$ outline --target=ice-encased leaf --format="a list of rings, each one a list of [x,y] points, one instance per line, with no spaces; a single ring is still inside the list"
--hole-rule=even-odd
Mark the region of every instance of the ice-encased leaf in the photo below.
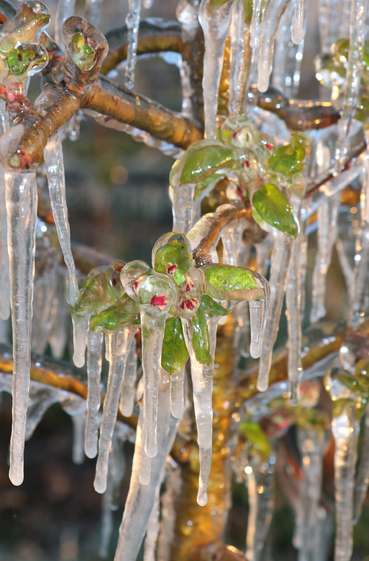
[[[290,178],[297,174],[301,173],[303,170],[306,151],[305,146],[305,140],[303,136],[298,134],[294,134],[291,139],[291,143],[286,145],[276,147],[268,160],[268,165],[271,170]]]
[[[211,365],[210,343],[209,332],[205,313],[204,313],[203,309],[199,308],[196,313],[193,317],[190,322],[190,326],[192,347],[195,354],[196,358],[201,364]]]
[[[268,225],[290,236],[295,237],[297,236],[299,229],[298,223],[291,206],[286,196],[272,183],[267,183],[260,188],[252,197],[252,215],[256,222],[263,228]]]
[[[210,295],[204,294],[201,299],[200,306],[205,313],[207,317],[218,317],[227,315],[230,312],[226,308],[213,299]]]
[[[220,174],[222,170],[232,169],[235,164],[235,152],[233,148],[216,142],[210,142],[205,140],[195,144],[188,149],[181,159],[175,162],[171,172],[171,184],[176,183],[182,184],[195,183],[200,183],[208,180],[212,177]],[[176,177],[177,181],[172,181]]]
[[[222,299],[242,301],[243,300],[255,300],[263,297],[263,289],[257,274],[249,269],[242,267],[238,267],[229,265],[211,264],[203,267],[206,288],[205,289],[206,293],[213,298],[222,300]]]
[[[193,260],[189,243],[187,239],[183,234],[169,233],[159,238],[154,247],[152,257],[154,269],[160,273],[167,273],[172,276],[177,285],[181,285],[185,280],[185,275],[193,264]]]
[[[164,370],[171,374],[182,371],[189,357],[188,351],[185,343],[181,319],[176,317],[173,317],[166,320],[162,351],[161,364]]]
[[[115,270],[111,267],[103,267],[95,269],[89,273],[81,289],[79,298],[74,307],[74,312],[78,314],[85,313],[96,313],[118,302],[122,295],[123,290],[119,282],[115,282]]]
[[[129,325],[139,325],[139,308],[136,302],[135,302],[126,295],[124,295],[119,302],[96,314],[91,317],[89,327],[93,330],[115,331]]]

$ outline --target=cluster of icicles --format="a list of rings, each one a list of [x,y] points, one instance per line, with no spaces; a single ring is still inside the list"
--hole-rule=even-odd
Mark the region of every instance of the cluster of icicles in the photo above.
[[[275,231],[255,246],[258,271],[266,276],[269,267],[270,297],[263,314],[258,305],[250,305],[250,320],[244,301],[235,306],[237,351],[243,350],[250,323],[251,331],[250,356],[260,357],[258,389],[266,389],[285,296],[288,322],[288,368],[291,397],[296,401],[303,372],[301,362],[302,328],[305,306],[305,281],[307,265],[307,219],[317,210],[318,251],[313,276],[311,321],[324,317],[326,277],[335,244],[351,297],[352,323],[359,323],[365,312],[367,275],[369,260],[369,157],[366,153],[350,170],[342,171],[350,147],[349,142],[360,83],[360,61],[357,55],[365,39],[365,0],[351,0],[349,14],[337,21],[339,11],[334,0],[322,0],[320,15],[321,36],[327,44],[343,35],[350,36],[349,64],[342,104],[342,117],[338,130],[311,134],[311,158],[314,162],[313,177],[321,177],[334,162],[337,173],[319,196],[307,205],[299,200],[291,201],[303,227],[295,240]],[[179,475],[175,467],[165,465],[180,422],[188,405],[185,372],[169,378],[160,369],[163,324],[155,323],[149,327],[159,335],[145,340],[142,349],[143,379],[139,380],[134,332],[131,328],[105,334],[105,356],[109,366],[108,382],[102,412],[100,408],[104,334],[89,329],[88,317],[74,316],[74,363],[79,367],[87,363],[88,395],[86,413],[81,402],[65,405],[73,417],[77,434],[74,457],[79,462],[84,432],[84,452],[89,457],[97,457],[95,489],[104,494],[104,545],[109,538],[110,514],[123,469],[120,443],[128,435],[116,421],[118,412],[130,417],[141,400],[130,488],[120,531],[116,561],[135,561],[146,533],[145,561],[154,559],[159,523],[160,487],[167,471],[167,490],[161,501],[168,521]],[[13,421],[10,449],[10,478],[15,485],[22,484],[24,440],[30,436],[42,413],[56,398],[32,387],[29,400],[32,337],[38,351],[42,352],[49,342],[55,355],[60,356],[65,345],[65,306],[62,298],[64,277],[54,270],[33,282],[36,233],[44,227],[37,222],[37,195],[36,172],[23,173],[1,169],[0,176],[0,253],[2,289],[0,318],[6,320],[11,312],[13,336],[14,375],[12,379]],[[270,81],[290,94],[297,87],[305,27],[304,0],[254,0],[251,20],[247,23],[247,2],[240,0],[217,2],[202,0],[198,14],[205,38],[204,81],[205,131],[208,140],[216,138],[218,95],[225,41],[231,35],[231,64],[229,112],[234,117],[244,112],[245,92],[253,80],[260,91],[266,91]],[[352,549],[352,521],[357,518],[365,494],[369,468],[368,445],[363,446],[353,501],[356,454],[359,426],[351,410],[334,418],[332,429],[336,442],[335,458],[337,513],[336,561],[349,561]],[[298,527],[295,538],[301,560],[312,559],[319,548],[311,537],[321,512],[319,505],[323,440],[314,433],[301,432],[299,440],[304,472],[303,500],[297,513]],[[44,153],[46,174],[55,224],[66,267],[67,301],[73,307],[79,295],[76,269],[72,253],[67,208],[61,132],[49,141]],[[248,457],[244,470],[247,476],[250,502],[247,554],[249,560],[258,560],[271,516],[271,490],[275,459],[273,453],[265,463]],[[212,371],[199,364],[189,344],[193,396],[200,452],[199,504],[205,505],[211,460],[212,418]],[[355,268],[350,264],[345,239],[340,239],[337,225],[341,189],[361,176],[362,187],[361,219],[356,242]],[[174,230],[188,234],[195,248],[208,226],[209,214],[198,222],[198,205],[191,192],[173,201]],[[244,223],[234,222],[222,232],[223,262],[232,265],[246,265],[252,249],[242,243]],[[123,71],[127,88],[133,89],[141,5],[140,0],[129,0],[129,11],[126,22],[129,32],[128,58]],[[197,23],[195,2],[181,0],[177,11],[185,33],[189,34]],[[59,0],[55,36],[59,43],[63,20],[74,13],[75,1]],[[86,14],[93,24],[99,24],[102,1],[91,0],[86,3]],[[247,26],[252,51],[249,83],[244,83],[247,73],[243,66]],[[32,302],[36,302],[34,318],[45,327],[31,336]],[[212,359],[214,364],[217,321],[210,324]],[[6,106],[1,106],[1,125],[4,134],[9,127]],[[284,140],[284,132],[272,121],[264,125]],[[49,298],[51,313],[42,318],[40,308],[47,308],[44,298]],[[365,419],[364,442],[369,441],[368,414]],[[336,385],[333,390],[345,396],[346,389]],[[255,119],[268,119],[253,108]],[[145,328],[152,319],[146,317],[140,325]],[[273,60],[278,62],[273,71]]]

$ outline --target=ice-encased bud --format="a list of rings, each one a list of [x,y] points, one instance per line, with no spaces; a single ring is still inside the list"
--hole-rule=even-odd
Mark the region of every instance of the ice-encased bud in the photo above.
[[[160,237],[155,244],[152,251],[152,263],[155,270],[160,273],[166,273],[172,276],[177,285],[182,285],[186,280],[186,275],[193,263],[191,250],[189,242],[185,235],[171,232]]]
[[[81,314],[95,314],[117,303],[123,294],[123,291],[114,267],[109,266],[107,267],[99,267],[92,270],[87,277],[80,291],[79,297],[73,309],[74,313]]]
[[[121,283],[124,289],[128,296],[135,300],[139,299],[138,298],[138,287],[142,279],[151,272],[151,268],[143,261],[138,260],[134,260],[126,264],[123,268],[121,272],[120,277]]]
[[[9,76],[14,77],[18,80],[31,76],[43,70],[48,63],[48,53],[43,47],[33,44],[21,44],[10,50],[7,54],[5,60]]]
[[[140,278],[137,289],[137,295],[139,303],[148,311],[153,312],[157,311],[159,313],[168,312],[175,302],[177,297],[177,293],[176,286],[172,279],[167,275],[157,273],[146,275]]]
[[[84,19],[76,16],[72,16],[65,21],[63,28],[63,39],[66,50],[70,58],[74,64],[83,75],[93,79],[99,70],[102,63],[108,52],[108,44],[106,39],[102,33]]]
[[[0,53],[4,54],[21,43],[27,43],[36,41],[40,32],[46,27],[49,22],[50,18],[47,7],[40,2],[27,2],[21,6],[14,18],[9,18],[1,28],[0,41]]]
[[[185,276],[185,282],[180,286],[179,293],[178,304],[177,308],[179,316],[189,320],[198,311],[205,285],[204,275],[202,270],[192,266],[191,268]]]

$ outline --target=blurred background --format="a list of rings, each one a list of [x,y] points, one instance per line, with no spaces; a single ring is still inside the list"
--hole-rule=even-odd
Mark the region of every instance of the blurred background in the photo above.
[[[11,400],[9,394],[0,394],[0,561],[93,561],[98,559],[101,527],[101,497],[93,489],[95,461],[86,459],[80,466],[72,463],[72,421],[57,405],[51,406],[26,447],[25,458],[25,482],[19,489],[9,484],[7,459],[11,419]],[[167,194],[168,176],[172,160],[155,150],[133,141],[126,135],[99,126],[91,120],[82,120],[79,140],[65,142],[65,153],[68,205],[73,240],[83,243],[101,252],[123,260],[142,259],[149,261],[152,246],[158,236],[171,229],[171,210]],[[151,59],[138,63],[136,90],[175,110],[180,110],[181,100],[179,73],[176,66],[161,59]],[[291,545],[293,518],[281,492],[277,489],[277,502],[279,506],[274,517],[270,540],[273,560],[293,560],[297,556]],[[309,22],[305,48],[300,95],[305,98],[317,97],[318,87],[313,74],[313,61],[319,45],[316,21],[317,0],[309,0],[307,10]],[[238,485],[235,489],[235,504],[231,517],[229,540],[239,547],[243,547],[246,523],[245,510],[247,506],[246,489]],[[328,309],[330,317],[338,318],[344,316],[343,280],[335,256],[328,279]],[[104,0],[103,5],[103,32],[124,23],[126,2]],[[367,509],[357,529],[357,560],[369,555],[369,513]],[[153,9],[143,11],[143,17],[154,15],[175,19],[176,0],[154,0]],[[121,491],[123,505],[129,479],[132,445],[127,444],[127,473]],[[112,557],[122,510],[114,514],[114,533],[108,559]],[[314,256],[314,238],[310,250],[311,264]],[[47,1],[50,10],[54,11],[54,2]]]

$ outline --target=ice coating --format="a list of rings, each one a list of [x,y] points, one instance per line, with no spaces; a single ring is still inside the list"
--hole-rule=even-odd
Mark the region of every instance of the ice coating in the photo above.
[[[92,458],[97,455],[97,449],[99,422],[99,415],[101,396],[101,390],[100,386],[101,382],[102,354],[103,336],[102,332],[90,331],[88,335],[87,352],[87,374],[88,388],[85,431],[85,453],[87,457]]]
[[[103,412],[100,430],[94,487],[97,492],[104,493],[106,489],[109,461],[109,456],[118,409],[120,396],[124,379],[125,370],[132,336],[132,332],[130,328],[126,328],[121,331],[114,332],[107,335],[106,347],[107,357],[109,364],[108,384],[103,406]]]
[[[67,206],[64,163],[62,143],[59,135],[55,135],[48,143],[44,152],[45,162],[47,169],[47,175],[51,206],[60,245],[68,272],[67,302],[72,305],[76,302],[78,296],[78,285],[75,265],[71,247],[70,231]]]
[[[292,239],[280,234],[276,234],[271,259],[271,268],[269,285],[270,287],[270,298],[265,321],[265,327],[260,360],[259,364],[258,387],[259,391],[265,391],[268,386],[269,372],[271,367],[273,347],[277,336],[286,283],[288,267],[290,262]]]
[[[13,341],[13,351],[14,367],[12,397],[12,429],[10,445],[10,460],[9,477],[14,485],[20,485],[23,481],[23,458],[30,379],[31,355],[31,337],[35,240],[37,202],[37,192],[36,177],[34,173],[20,173],[6,171],[5,176],[5,196],[6,200],[9,264],[11,299],[11,310]]]
[[[73,331],[73,346],[74,350],[73,357],[73,361],[76,366],[80,368],[84,366],[85,362],[85,355],[87,344],[88,337],[89,315],[72,315]]]
[[[228,0],[221,5],[215,7],[210,0],[202,0],[199,11],[199,21],[204,32],[205,44],[204,66],[203,77],[204,107],[205,121],[205,136],[209,139],[215,139],[216,135],[216,121],[218,101],[218,93],[222,69],[225,42],[231,21],[232,2]]]

